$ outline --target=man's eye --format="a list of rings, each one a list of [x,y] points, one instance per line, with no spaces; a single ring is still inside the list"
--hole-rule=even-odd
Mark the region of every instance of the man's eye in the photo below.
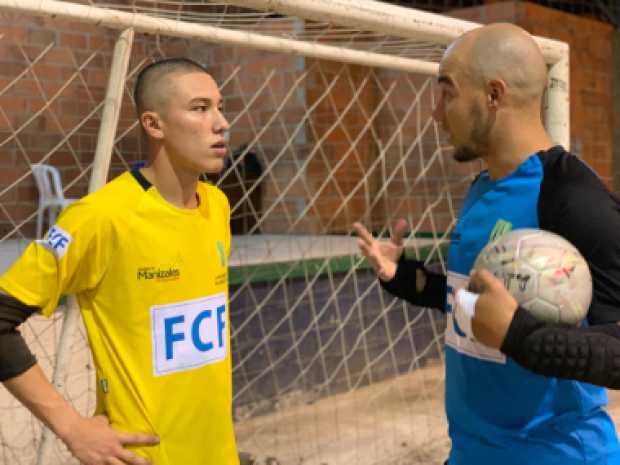
[[[208,106],[206,105],[200,105],[192,108],[192,110],[196,111],[200,111],[203,112],[208,110]]]

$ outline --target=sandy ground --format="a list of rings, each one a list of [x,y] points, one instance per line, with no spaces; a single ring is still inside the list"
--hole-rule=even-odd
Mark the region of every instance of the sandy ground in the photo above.
[[[260,465],[337,465],[360,465],[383,464],[393,465],[441,463],[449,444],[443,412],[443,369],[439,366],[432,366],[401,377],[323,399],[309,405],[300,401],[304,397],[292,395],[280,400],[276,413],[236,423],[239,451],[249,451],[258,458]],[[0,388],[0,465],[34,465],[39,431],[38,424]],[[52,458],[45,465],[76,465],[62,445],[57,440],[52,447]],[[74,384],[71,389],[77,392]]]
[[[261,465],[424,465],[442,464],[449,447],[443,403],[443,367],[436,364],[394,379],[319,400],[309,405],[301,402],[294,395],[281,399],[278,410],[272,414],[239,422],[236,426],[239,449],[254,454]],[[34,465],[39,427],[8,395],[4,388],[0,391],[0,465]],[[64,465],[75,464],[60,443],[53,446],[53,458],[45,465]],[[620,391],[610,392],[610,412],[620,428]],[[81,392],[74,383],[72,391]]]
[[[338,465],[342,464],[369,465],[426,465],[443,464],[450,446],[443,404],[443,366],[431,366],[399,378],[360,389],[354,392],[321,400],[314,405],[289,408],[277,413],[238,424],[237,431],[240,450],[253,451],[265,465]],[[609,391],[609,406],[608,410],[620,432],[620,391]]]
[[[263,463],[269,463],[269,457],[276,457],[278,465],[321,465],[354,464],[360,465],[383,464],[397,465],[442,463],[449,445],[446,433],[447,426],[443,412],[443,368],[435,365],[395,379],[359,389],[349,393],[320,400],[312,405],[286,407],[274,414],[238,423],[237,430],[239,448],[256,454]]]

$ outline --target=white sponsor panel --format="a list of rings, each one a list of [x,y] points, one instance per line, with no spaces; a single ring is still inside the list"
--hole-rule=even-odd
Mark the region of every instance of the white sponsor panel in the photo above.
[[[223,360],[227,354],[228,343],[227,336],[227,304],[225,292],[204,298],[171,304],[155,306],[151,307],[151,323],[153,358],[153,373],[157,376],[196,368]]]
[[[59,262],[67,252],[72,241],[72,236],[57,225],[53,225],[49,230],[45,238],[41,240],[37,240],[38,243],[42,245],[52,253],[53,253]]]
[[[506,363],[506,356],[497,349],[490,348],[475,340],[471,328],[471,313],[459,306],[455,297],[457,292],[461,289],[466,289],[469,283],[469,276],[453,272],[448,272],[448,299],[447,324],[445,340],[447,345],[460,353],[476,358],[497,363]]]

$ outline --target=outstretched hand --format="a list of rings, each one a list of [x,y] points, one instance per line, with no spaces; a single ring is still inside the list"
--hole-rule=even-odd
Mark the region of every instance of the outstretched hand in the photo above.
[[[404,250],[404,243],[403,239],[407,224],[404,219],[400,219],[395,223],[390,241],[380,241],[375,239],[372,235],[362,224],[357,222],[352,225],[357,234],[358,238],[358,245],[362,254],[365,256],[379,278],[381,280],[385,282],[392,280],[396,274],[397,264]]]

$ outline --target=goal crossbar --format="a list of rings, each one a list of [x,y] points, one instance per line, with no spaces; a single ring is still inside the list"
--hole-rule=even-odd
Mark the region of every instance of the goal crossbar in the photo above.
[[[401,37],[443,44],[447,44],[464,33],[481,25],[473,22],[372,0],[281,0],[231,0],[235,5],[299,17],[316,21],[323,21]],[[552,64],[561,60],[568,51],[568,45],[562,42],[542,37],[535,38],[548,64]]]
[[[118,29],[132,29],[137,32],[163,35],[252,48],[266,51],[293,54],[320,59],[432,75],[437,74],[438,64],[434,62],[293,39],[270,36],[254,32],[231,30],[219,27],[150,16],[142,13],[128,12],[55,0],[0,0],[0,8],[37,16],[43,16],[78,21]],[[239,6],[271,10],[283,14],[294,14],[307,19],[326,18],[338,25],[355,25],[360,28],[408,38],[424,40],[434,39],[444,45],[466,31],[479,26],[475,23],[402,7],[391,6],[372,0],[361,1],[349,0],[236,0],[230,3]],[[570,148],[569,113],[569,48],[566,43],[539,37],[535,37],[550,68],[549,73],[550,82],[545,109],[546,126],[554,143]]]

